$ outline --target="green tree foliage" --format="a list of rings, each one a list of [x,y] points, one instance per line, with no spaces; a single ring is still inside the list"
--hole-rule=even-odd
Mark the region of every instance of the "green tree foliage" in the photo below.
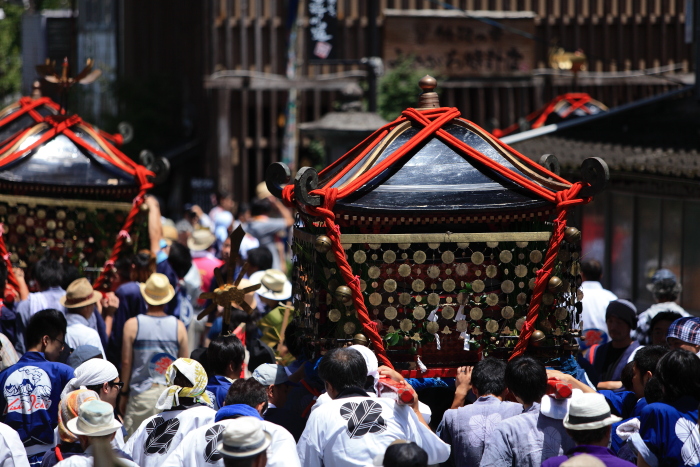
[[[0,98],[21,91],[21,69],[22,65],[21,52],[21,27],[22,15],[24,8],[20,5],[0,0],[0,7],[4,12],[5,18],[0,21]]]
[[[378,113],[385,119],[391,121],[398,117],[401,112],[409,107],[415,107],[421,90],[418,85],[419,80],[427,74],[435,75],[428,70],[415,67],[415,60],[413,56],[407,56],[398,60],[391,69],[380,80],[378,90]]]

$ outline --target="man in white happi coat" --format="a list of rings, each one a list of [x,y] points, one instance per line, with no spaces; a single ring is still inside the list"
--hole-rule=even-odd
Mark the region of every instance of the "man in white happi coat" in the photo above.
[[[212,424],[217,413],[209,407],[210,401],[205,392],[207,383],[207,375],[202,365],[192,359],[180,358],[171,364],[166,373],[166,379],[168,386],[161,395],[156,405],[161,412],[145,420],[128,440],[123,450],[141,467],[160,467],[185,436],[197,428]]]
[[[10,427],[0,422],[0,464],[4,467],[29,467],[29,464],[25,448],[17,432]]]
[[[321,405],[312,412],[297,447],[300,460],[305,467],[350,467],[372,465],[375,456],[384,453],[389,444],[398,439],[413,441],[428,453],[429,464],[444,463],[450,456],[450,446],[445,443],[430,430],[419,411],[417,398],[414,393],[413,405],[400,405],[392,398],[371,398],[363,388],[367,379],[367,366],[362,355],[356,350],[345,348],[330,350],[319,363],[319,375],[324,382],[326,390],[332,400]]]
[[[271,443],[267,450],[267,467],[301,467],[296,450],[296,444],[294,438],[285,428],[263,419],[263,413],[268,404],[267,387],[252,378],[247,380],[237,380],[232,383],[225,400],[225,406],[217,411],[215,422],[209,425],[197,429],[188,434],[160,467],[177,467],[181,466],[204,467],[224,467],[224,458],[216,447],[223,441],[224,431],[242,417],[253,417],[261,421],[263,431],[271,436]]]

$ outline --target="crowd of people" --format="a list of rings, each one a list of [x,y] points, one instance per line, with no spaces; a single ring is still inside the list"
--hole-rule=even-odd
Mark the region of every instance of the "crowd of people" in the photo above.
[[[66,262],[49,254],[36,263],[25,281],[23,269],[14,270],[21,287],[5,295],[0,314],[0,466],[47,466],[136,465],[142,467],[202,466],[273,467],[443,466],[700,466],[700,430],[697,423],[700,394],[700,318],[691,317],[676,302],[682,288],[673,272],[662,268],[650,279],[649,290],[656,303],[640,314],[632,302],[617,297],[601,286],[602,268],[596,261],[582,261],[582,352],[557,369],[527,354],[507,361],[487,357],[472,367],[460,366],[453,382],[438,381],[439,397],[428,396],[422,381],[407,379],[390,367],[380,366],[372,349],[358,343],[311,356],[295,329],[290,301],[292,295],[284,240],[293,221],[292,212],[263,191],[254,202],[234,213],[231,198],[222,194],[208,215],[196,206],[186,206],[183,220],[176,223],[162,217],[157,199],[147,197],[150,248],[119,260],[111,277],[113,293],[99,293]],[[200,320],[195,316],[208,305],[198,294],[218,287],[217,277],[227,277],[227,267],[241,268],[243,260],[250,266],[240,288],[259,283],[261,288],[244,296],[251,314],[236,303],[225,320],[221,308]],[[231,264],[230,232],[241,223],[247,232],[239,250],[239,264]],[[0,290],[6,290],[7,268],[0,261]]]

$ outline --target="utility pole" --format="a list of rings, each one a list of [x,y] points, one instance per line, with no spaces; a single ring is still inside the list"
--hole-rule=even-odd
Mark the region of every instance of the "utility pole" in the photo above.
[[[369,60],[375,60],[379,55],[377,18],[379,13],[379,0],[368,0],[368,8],[369,50]],[[368,68],[369,108],[370,112],[377,112],[378,83],[377,70],[372,62]]]
[[[688,8],[692,9],[692,14],[687,15],[686,18],[692,18],[694,33],[694,49],[695,61],[694,65],[695,69],[695,97],[700,103],[700,4],[697,3],[691,0],[686,3]]]

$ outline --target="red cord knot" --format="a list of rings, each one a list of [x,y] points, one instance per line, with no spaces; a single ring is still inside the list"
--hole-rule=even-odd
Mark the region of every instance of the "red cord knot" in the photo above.
[[[360,280],[359,276],[356,275],[352,277],[351,283],[359,288],[360,286]]]
[[[288,206],[293,206],[295,201],[294,194],[294,184],[287,184],[282,190],[282,199],[284,203]]]

